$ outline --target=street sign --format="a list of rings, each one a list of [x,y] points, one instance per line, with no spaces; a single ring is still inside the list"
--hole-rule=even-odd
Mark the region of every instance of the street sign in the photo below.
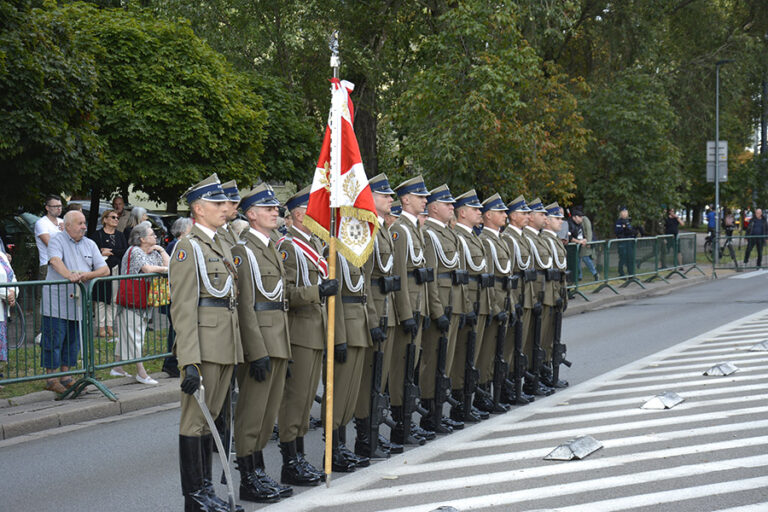
[[[715,161],[708,161],[706,164],[706,176],[707,182],[714,183],[715,167]],[[721,161],[718,167],[718,172],[721,183],[728,181],[728,171],[727,162]]]
[[[723,141],[719,141],[718,157],[721,163],[727,161],[728,151],[728,145],[727,141]],[[707,141],[707,162],[715,162],[715,141]]]

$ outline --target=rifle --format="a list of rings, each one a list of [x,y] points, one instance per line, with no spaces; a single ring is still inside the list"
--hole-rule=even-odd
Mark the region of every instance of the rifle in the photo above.
[[[435,385],[434,408],[432,412],[434,424],[439,426],[442,421],[443,404],[447,401],[451,393],[451,382],[450,378],[446,373],[448,343],[447,330],[443,330],[438,340],[437,355],[437,362],[435,378]],[[444,308],[444,314],[450,319],[452,312],[452,306],[450,305]]]
[[[418,441],[414,439],[410,443],[412,435],[410,434],[412,414],[417,410],[420,391],[415,382],[416,348],[415,341],[421,322],[421,315],[419,311],[415,311],[412,318],[416,321],[416,326],[412,332],[410,341],[406,346],[406,355],[405,366],[402,414],[403,418],[403,427],[405,431],[404,437],[408,444],[414,444]]]
[[[368,434],[370,450],[369,456],[378,458],[378,440],[379,426],[384,420],[385,411],[389,408],[388,397],[382,393],[383,357],[382,344],[380,340],[373,354],[370,408],[370,420],[368,425],[370,430]],[[388,296],[385,294],[384,303],[384,315],[380,316],[379,321],[379,327],[386,335],[388,319],[387,314]]]
[[[494,406],[499,406],[501,402],[501,394],[507,380],[507,376],[509,372],[509,366],[508,362],[504,360],[504,346],[508,322],[499,322],[496,337],[496,342],[494,360],[494,367],[492,380],[493,384],[493,393],[492,397]],[[503,279],[503,288],[506,292],[503,309],[509,316],[511,309],[510,290],[517,288],[517,276],[513,277],[505,276]]]
[[[559,381],[560,364],[564,364],[570,368],[573,364],[566,359],[567,349],[566,345],[561,342],[562,326],[564,302],[565,287],[561,286],[561,295],[556,302],[554,314],[554,334],[552,354],[552,384],[557,385]]]
[[[532,379],[532,386],[534,393],[537,392],[540,386],[540,378],[544,361],[546,356],[545,352],[541,345],[542,317],[543,310],[544,290],[537,292],[537,301],[534,305],[533,309],[534,321],[534,337]]]

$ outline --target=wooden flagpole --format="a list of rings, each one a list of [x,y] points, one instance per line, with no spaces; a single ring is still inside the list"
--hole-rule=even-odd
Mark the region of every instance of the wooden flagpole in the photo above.
[[[326,359],[325,408],[325,455],[324,464],[326,487],[330,487],[332,472],[333,403],[334,381],[335,323],[335,295],[330,295],[328,299],[328,313]],[[331,206],[330,211],[329,240],[329,279],[336,279],[336,224],[337,208]],[[329,46],[332,53],[330,61],[334,78],[338,78],[340,61],[339,54],[338,31],[334,31],[329,42]],[[329,182],[333,188],[332,180],[333,174],[329,171]],[[331,129],[340,129],[336,125]],[[333,150],[330,155],[333,160]]]

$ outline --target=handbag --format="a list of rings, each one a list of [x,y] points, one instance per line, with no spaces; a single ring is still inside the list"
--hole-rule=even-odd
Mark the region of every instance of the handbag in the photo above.
[[[148,305],[147,301],[148,287],[145,279],[141,278],[135,279],[127,279],[121,280],[119,284],[117,300],[116,301],[118,305],[128,308],[141,309],[146,309]],[[128,253],[127,269],[130,273],[130,261],[133,248]]]
[[[152,280],[149,287],[147,303],[149,307],[156,307],[165,306],[170,303],[170,295],[169,282],[167,277],[157,277]]]

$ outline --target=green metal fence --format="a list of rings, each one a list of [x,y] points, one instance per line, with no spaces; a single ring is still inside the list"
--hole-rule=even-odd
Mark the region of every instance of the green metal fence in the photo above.
[[[687,273],[694,269],[703,273],[696,263],[696,242],[695,233],[682,233],[676,237],[672,235],[626,239],[619,239],[591,242],[584,245],[576,244],[568,244],[566,248],[568,252],[568,269],[570,273],[568,290],[571,296],[579,295],[586,300],[590,300],[585,292],[597,293],[607,288],[617,294],[621,293],[617,288],[624,288],[633,284],[645,288],[644,284],[657,279],[667,281],[673,274],[686,278]]]
[[[762,267],[762,257],[759,258],[760,264],[758,266],[758,254],[762,252],[762,256],[766,256],[765,246],[767,239],[763,236],[746,236],[722,235],[717,238],[718,242],[717,245],[719,252],[718,263],[715,269],[735,269],[739,271],[747,269],[756,269]],[[711,240],[707,239],[705,243],[704,254],[709,262],[713,262],[713,246]]]
[[[32,281],[0,284],[0,288],[17,288],[17,305],[12,308],[3,303],[7,316],[7,356],[0,351],[0,385],[73,376],[78,381],[57,398],[76,397],[89,385],[93,385],[113,401],[117,399],[104,383],[96,378],[96,372],[124,364],[140,363],[169,356],[167,339],[171,329],[166,306],[124,307],[116,303],[120,282],[144,283],[145,290],[151,290],[154,283],[165,286],[164,276],[157,274],[141,274],[137,275],[98,278],[84,284],[65,281]],[[72,364],[63,370],[56,354],[66,354]],[[110,298],[105,297],[104,289],[111,288]],[[60,334],[64,325],[66,333]]]

